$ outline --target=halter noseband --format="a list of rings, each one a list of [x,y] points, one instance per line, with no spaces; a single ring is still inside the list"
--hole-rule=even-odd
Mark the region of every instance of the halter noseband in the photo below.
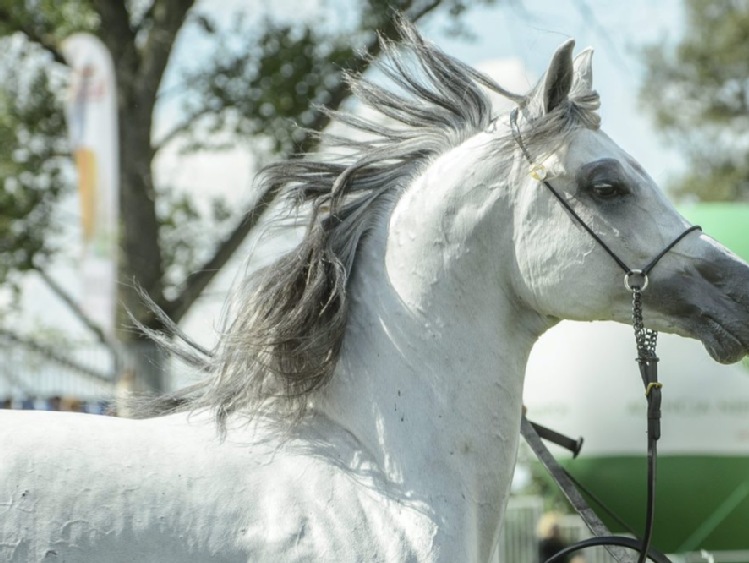
[[[624,272],[624,284],[627,290],[632,292],[632,322],[634,329],[638,355],[637,359],[647,398],[648,475],[647,492],[648,497],[644,537],[639,545],[630,538],[619,536],[600,536],[569,546],[545,562],[550,563],[581,549],[598,545],[615,545],[635,549],[641,553],[637,563],[642,563],[649,557],[655,561],[668,563],[668,558],[650,548],[653,527],[655,496],[657,441],[660,437],[661,399],[661,384],[657,377],[657,366],[658,358],[656,354],[657,332],[651,329],[645,328],[643,323],[641,294],[649,284],[648,275],[659,261],[684,238],[690,233],[702,229],[697,225],[690,226],[678,236],[641,269],[630,268],[592,229],[579,215],[568,202],[546,179],[547,172],[543,165],[534,161],[523,141],[517,119],[519,108],[515,108],[510,115],[510,127],[515,141],[530,166],[530,175],[545,186],[570,215],[601,247],[617,264]]]

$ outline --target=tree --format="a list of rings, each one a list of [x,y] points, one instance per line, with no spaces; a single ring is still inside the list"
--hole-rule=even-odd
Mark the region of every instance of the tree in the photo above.
[[[745,133],[749,124],[749,59],[746,55],[749,45],[749,3],[745,0],[685,0],[685,34],[673,48],[663,41],[645,50],[646,74],[641,97],[654,113],[656,124],[671,142],[681,149],[689,162],[688,172],[674,183],[675,193],[694,194],[705,201],[736,200],[749,201],[749,147]]]
[[[253,207],[233,216],[218,203],[211,217],[202,212],[191,198],[154,184],[153,163],[159,152],[176,143],[184,152],[205,149],[217,135],[257,152],[268,146],[277,154],[288,156],[316,150],[317,135],[330,121],[326,110],[337,110],[349,94],[342,72],[362,73],[380,50],[375,30],[387,39],[396,39],[395,9],[414,22],[441,8],[458,17],[471,0],[361,0],[356,3],[355,26],[337,30],[316,20],[282,20],[268,13],[260,25],[238,14],[228,28],[217,21],[215,4],[189,0],[0,0],[0,76],[0,143],[5,143],[0,154],[0,252],[11,258],[0,265],[0,284],[17,273],[40,267],[56,250],[49,235],[55,228],[55,207],[61,196],[70,190],[69,166],[59,87],[67,78],[66,64],[56,45],[74,30],[95,33],[111,51],[116,70],[120,145],[120,198],[121,230],[119,270],[119,326],[129,325],[127,310],[145,327],[160,330],[164,323],[143,301],[135,286],[141,287],[172,321],[179,322],[252,229],[277,193],[260,193]],[[154,122],[164,90],[164,81],[178,37],[189,32],[210,40],[214,50],[197,68],[183,69],[176,97],[182,104],[182,121],[160,138],[153,138]],[[132,330],[122,330],[120,341],[139,350],[137,371],[151,389],[162,388],[157,348]],[[176,227],[186,221],[220,226],[220,235],[206,243]]]

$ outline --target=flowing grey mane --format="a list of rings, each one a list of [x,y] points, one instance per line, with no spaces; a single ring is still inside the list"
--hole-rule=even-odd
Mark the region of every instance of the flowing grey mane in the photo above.
[[[215,351],[210,354],[166,343],[169,349],[202,365],[209,374],[206,380],[161,400],[155,411],[209,409],[215,412],[220,428],[224,428],[228,414],[238,411],[253,413],[259,408],[281,412],[283,420],[296,420],[308,405],[308,396],[331,378],[341,350],[349,305],[347,286],[359,245],[369,230],[434,156],[441,154],[489,127],[494,119],[492,105],[480,86],[488,87],[524,108],[533,98],[510,93],[485,76],[445,54],[423,40],[411,25],[401,22],[402,43],[383,43],[384,58],[378,66],[393,85],[388,88],[357,78],[348,77],[355,97],[380,115],[374,118],[335,112],[334,119],[358,132],[357,139],[334,137],[326,139],[346,155],[328,159],[313,155],[305,159],[288,160],[270,165],[259,176],[260,191],[279,188],[294,205],[309,205],[312,211],[308,230],[298,247],[267,268],[254,272],[241,284],[236,315],[222,335]],[[530,146],[568,130],[577,123],[597,128],[597,95],[593,92],[574,92],[570,99],[523,133]],[[506,139],[497,139],[497,154],[515,150]]]

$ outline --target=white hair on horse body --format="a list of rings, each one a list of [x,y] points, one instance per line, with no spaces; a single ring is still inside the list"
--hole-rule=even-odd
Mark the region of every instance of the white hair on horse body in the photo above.
[[[338,360],[344,336],[349,305],[347,285],[361,240],[418,173],[434,158],[489,127],[494,119],[492,105],[479,86],[490,88],[524,108],[533,101],[533,93],[526,96],[511,93],[477,71],[447,55],[425,41],[409,23],[401,22],[402,44],[383,42],[384,60],[376,65],[396,88],[388,88],[354,77],[347,77],[356,97],[389,121],[332,111],[335,120],[367,136],[363,139],[326,137],[331,144],[347,151],[336,159],[317,155],[270,164],[259,174],[259,191],[281,187],[286,198],[296,205],[310,204],[312,212],[307,232],[298,247],[267,267],[251,274],[239,285],[234,314],[210,358],[183,337],[176,344],[149,330],[167,349],[208,371],[209,377],[202,382],[142,406],[141,415],[157,415],[176,410],[213,410],[222,432],[229,414],[240,411],[249,415],[260,410],[280,413],[279,419],[294,422],[305,412],[311,393],[329,381]],[[601,121],[596,112],[600,101],[588,82],[573,84],[571,94],[552,111],[524,125],[524,139],[531,150],[552,142],[561,143],[575,126],[597,129]],[[509,159],[517,148],[510,137],[495,137],[492,154]]]

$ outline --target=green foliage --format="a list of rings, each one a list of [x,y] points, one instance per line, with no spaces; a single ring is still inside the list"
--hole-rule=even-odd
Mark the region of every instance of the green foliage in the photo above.
[[[98,17],[89,0],[0,0],[0,36],[7,36],[22,33],[38,45],[53,49],[66,37],[73,33],[83,31],[96,31],[98,24]]]
[[[3,258],[0,262],[0,282],[7,279],[12,271],[24,271],[32,268],[35,261],[55,250],[50,234],[54,232],[56,226],[54,220],[57,201],[71,187],[64,175],[67,164],[67,139],[60,98],[54,92],[60,89],[53,86],[54,79],[40,63],[38,54],[27,42],[18,39],[5,42],[7,63],[0,71],[3,86],[0,90],[0,254]]]
[[[240,139],[251,140],[260,137],[270,141],[270,149],[272,153],[291,154],[304,138],[304,134],[293,126],[309,127],[313,125],[316,105],[325,105],[329,100],[329,91],[341,78],[341,70],[354,55],[350,40],[317,32],[310,25],[279,23],[267,19],[258,35],[241,33],[247,37],[237,46],[230,47],[230,41],[219,44],[208,65],[194,72],[187,73],[184,82],[195,85],[192,95],[185,105],[185,114],[189,116],[206,116],[203,125],[210,134],[229,131]],[[188,148],[194,150],[205,147],[204,135],[194,135]]]
[[[200,264],[204,262],[210,254],[214,240],[228,228],[235,216],[223,198],[213,198],[205,209],[198,205],[193,197],[188,194],[166,187],[159,187],[158,192],[158,200],[157,213],[160,225],[159,235],[163,261],[166,266],[164,274],[164,285],[167,298],[174,299],[186,277]]]
[[[76,31],[91,29],[97,22],[88,2],[81,0],[62,2],[51,0],[1,0],[0,5],[0,254],[0,284],[7,282],[15,283],[18,274],[28,270],[55,251],[54,234],[60,229],[56,214],[60,198],[71,190],[67,137],[61,97],[65,88],[65,74],[61,65],[52,62],[57,54],[53,52],[58,41]]]
[[[749,0],[685,0],[686,23],[684,35],[673,49],[664,41],[645,50],[646,74],[641,96],[643,100],[653,111],[657,126],[663,131],[667,139],[683,151],[690,164],[688,174],[675,182],[674,191],[681,194],[693,194],[706,201],[733,200],[749,200],[749,147],[745,133],[749,124],[749,57],[745,56],[749,48]]]
[[[320,118],[319,110],[331,102],[331,92],[343,81],[343,71],[364,71],[368,65],[355,64],[357,53],[365,50],[366,43],[374,38],[374,31],[386,26],[396,9],[406,13],[424,11],[431,5],[439,5],[451,14],[451,32],[468,35],[458,19],[473,4],[492,4],[496,0],[445,0],[441,2],[405,0],[369,0],[359,2],[359,26],[347,29],[333,29],[319,18],[309,21],[277,21],[267,16],[258,30],[247,27],[245,18],[238,17],[233,27],[216,46],[210,62],[197,70],[185,73],[182,83],[191,85],[191,94],[185,99],[184,114],[188,116],[183,130],[190,135],[185,151],[204,149],[207,145],[205,133],[232,132],[239,142],[251,140],[256,151],[260,140],[264,149],[276,155],[288,155],[296,152],[309,150],[309,138],[301,128],[317,128]],[[217,27],[208,14],[198,14],[193,19],[196,25],[209,35],[217,34]]]

